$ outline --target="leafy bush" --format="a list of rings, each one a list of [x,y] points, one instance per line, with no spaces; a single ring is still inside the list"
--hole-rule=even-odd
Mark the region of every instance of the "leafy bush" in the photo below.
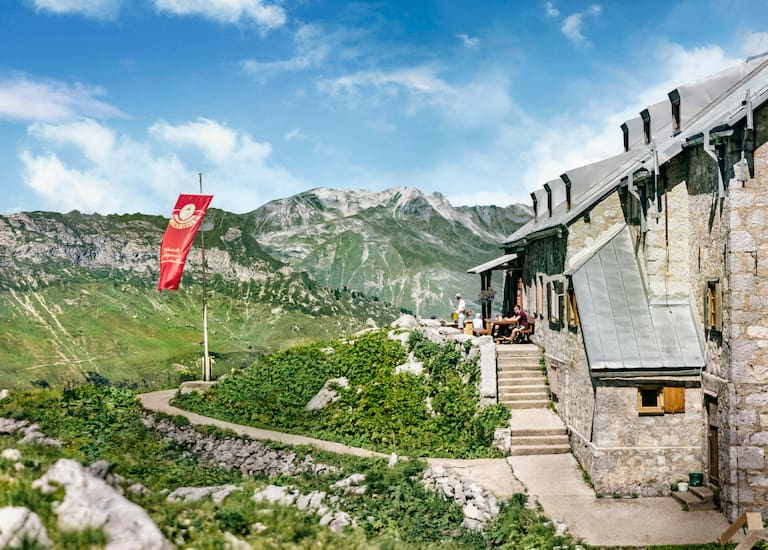
[[[413,456],[488,456],[497,453],[490,446],[494,429],[505,423],[509,413],[503,407],[495,406],[480,410],[477,386],[480,374],[476,361],[466,360],[460,349],[451,344],[439,346],[415,332],[409,337],[408,348],[424,366],[425,373],[419,376],[409,373],[395,374],[395,367],[407,359],[406,351],[399,342],[390,340],[384,332],[374,332],[362,336],[351,342],[336,341],[299,347],[257,360],[252,366],[221,381],[216,387],[202,395],[190,393],[176,398],[175,405],[203,414],[238,423],[294,432],[377,450]],[[336,388],[339,399],[323,410],[308,412],[303,408],[329,378],[347,377],[349,388]]]

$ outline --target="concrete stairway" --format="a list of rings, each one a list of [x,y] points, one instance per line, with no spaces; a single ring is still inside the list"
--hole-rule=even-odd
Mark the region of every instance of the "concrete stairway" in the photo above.
[[[512,416],[510,423],[510,445],[509,454],[513,456],[567,453],[571,451],[564,423],[549,407],[549,400],[545,377],[539,366],[541,351],[535,344],[521,345],[497,345],[497,374],[499,403],[511,408]]]
[[[712,510],[716,509],[713,492],[709,488],[702,486],[696,487],[691,485],[687,492],[673,492],[672,497],[686,507],[688,511]]]
[[[549,404],[547,388],[545,378],[540,369],[539,362],[541,355],[541,351],[537,346],[529,344],[519,345],[497,345],[497,372],[498,394],[499,403],[504,405],[511,409],[547,408]]]

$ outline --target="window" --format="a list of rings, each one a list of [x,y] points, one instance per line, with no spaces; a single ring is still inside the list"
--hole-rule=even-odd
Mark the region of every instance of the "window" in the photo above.
[[[663,415],[663,392],[662,388],[656,387],[642,387],[638,389],[637,401],[638,399],[638,413],[641,415]]]
[[[538,276],[537,279],[536,304],[536,312],[540,319],[543,317],[544,305],[544,285],[542,276]]]
[[[559,324],[562,317],[563,293],[564,285],[562,281],[551,281],[548,285],[548,314],[550,323]]]
[[[651,415],[661,415],[668,414],[685,413],[685,387],[669,387],[649,386],[647,387],[639,387],[637,395],[638,407],[638,412],[640,416]]]
[[[569,288],[566,294],[566,320],[567,324],[570,329],[577,329],[579,325],[579,320],[575,293],[573,288]]]
[[[713,332],[722,333],[722,321],[723,299],[722,286],[719,279],[710,279],[707,283],[705,302],[705,328],[707,332]]]

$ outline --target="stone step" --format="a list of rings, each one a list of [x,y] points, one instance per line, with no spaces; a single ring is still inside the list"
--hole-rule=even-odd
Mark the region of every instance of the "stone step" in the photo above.
[[[538,371],[533,370],[506,369],[497,373],[497,377],[510,378],[539,378],[543,379],[545,376]]]
[[[672,492],[672,497],[679,502],[687,507],[688,511],[715,510],[715,505],[713,500],[703,500],[696,495],[689,491],[685,492],[679,492]]]
[[[522,386],[541,385],[545,380],[541,377],[529,377],[521,378],[515,377],[502,380],[497,383],[499,387],[506,386],[504,387],[518,386]]]
[[[532,400],[542,400],[540,399],[548,400],[550,395],[545,391],[538,392],[528,392],[524,393],[504,392],[499,392],[499,398],[507,402],[523,400],[523,401]]]
[[[500,400],[500,403],[507,407],[511,409],[521,409],[544,408],[548,408],[549,404],[549,401],[545,399],[541,399],[539,400],[522,400],[518,401]]]
[[[689,492],[690,492],[699,498],[704,501],[714,501],[714,492],[707,487],[703,486],[689,486]]]
[[[569,445],[569,438],[564,434],[559,435],[542,435],[520,436],[511,436],[511,446],[530,446]]]
[[[509,451],[509,456],[537,455],[560,454],[569,453],[571,449],[569,445],[519,445],[517,446],[512,446]]]
[[[533,356],[540,357],[542,353],[541,349],[537,347],[522,346],[514,345],[510,345],[506,346],[497,346],[497,353],[501,355],[529,356]]]
[[[540,369],[539,360],[534,357],[529,358],[523,357],[496,357],[496,364],[501,368],[502,366],[507,367],[512,367],[519,366],[534,369]]]
[[[551,428],[512,428],[510,431],[511,437],[540,436],[555,436],[566,435],[566,431],[565,427],[553,427]]]
[[[543,382],[539,384],[531,384],[527,385],[517,384],[509,385],[511,384],[499,384],[499,388],[503,388],[503,389],[506,394],[523,393],[542,392],[547,393],[547,386]]]
[[[519,363],[513,363],[497,362],[497,371],[500,372],[512,370],[525,370],[535,372],[544,373],[538,365]]]

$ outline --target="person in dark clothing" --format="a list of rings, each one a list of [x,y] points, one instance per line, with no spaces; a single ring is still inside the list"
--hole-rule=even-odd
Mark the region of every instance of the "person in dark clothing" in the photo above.
[[[516,342],[520,332],[529,328],[529,323],[527,315],[522,309],[519,305],[514,305],[514,313],[513,320],[517,320],[517,326],[512,329],[511,336],[512,343]]]

